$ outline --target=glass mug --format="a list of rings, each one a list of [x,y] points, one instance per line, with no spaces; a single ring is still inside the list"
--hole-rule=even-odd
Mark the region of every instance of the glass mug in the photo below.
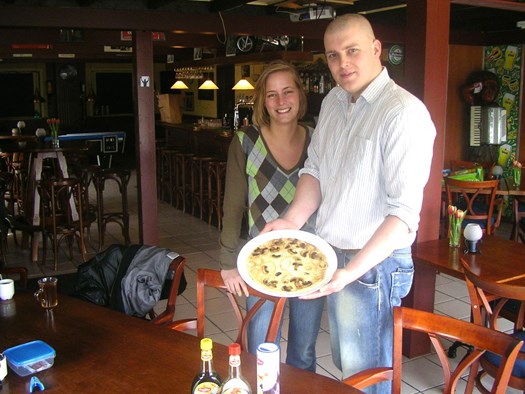
[[[42,307],[48,310],[52,309],[58,305],[57,284],[58,279],[55,277],[45,277],[38,280],[38,284],[39,288],[34,294],[36,300],[40,303]]]

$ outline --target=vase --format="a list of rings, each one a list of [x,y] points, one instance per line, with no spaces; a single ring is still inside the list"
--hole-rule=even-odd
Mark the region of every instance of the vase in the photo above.
[[[515,167],[511,170],[513,170],[513,180],[514,186],[515,188],[519,188],[521,183],[521,168],[517,167]]]
[[[52,147],[56,149],[60,148],[59,139],[57,138],[53,138],[52,141]]]
[[[449,246],[452,247],[459,247],[461,235],[461,223],[453,223],[452,221],[449,225]]]

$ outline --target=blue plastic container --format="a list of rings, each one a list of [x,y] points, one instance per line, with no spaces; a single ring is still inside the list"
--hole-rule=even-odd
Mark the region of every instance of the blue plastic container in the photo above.
[[[14,372],[20,376],[26,376],[49,368],[53,365],[56,353],[54,349],[43,341],[38,340],[26,343],[5,350],[4,354],[7,358],[7,362],[9,366]]]

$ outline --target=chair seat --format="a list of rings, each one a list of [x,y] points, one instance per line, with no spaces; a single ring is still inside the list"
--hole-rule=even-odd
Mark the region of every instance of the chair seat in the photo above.
[[[514,366],[512,370],[512,375],[521,378],[525,378],[525,359],[518,358],[516,361]],[[500,366],[501,362],[501,356],[498,355],[491,352],[486,352],[483,356],[486,360],[498,367]],[[519,331],[512,335],[521,340],[525,341],[525,331]],[[525,357],[525,343],[520,350],[520,357]]]

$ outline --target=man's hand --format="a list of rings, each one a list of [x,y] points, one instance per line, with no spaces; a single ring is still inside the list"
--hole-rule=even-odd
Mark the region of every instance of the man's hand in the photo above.
[[[244,296],[249,296],[248,288],[246,284],[239,273],[237,268],[229,270],[221,270],[221,275],[226,286],[228,291],[233,294],[237,294],[239,296],[246,295]]]
[[[353,281],[354,275],[346,269],[337,269],[334,274],[331,280],[317,291],[307,295],[299,297],[301,299],[313,299],[328,295],[337,292],[341,290],[348,284]]]
[[[290,221],[285,219],[277,219],[275,220],[267,223],[260,233],[261,234],[272,231],[277,230],[294,229],[298,229],[301,227],[297,227],[297,225]]]

